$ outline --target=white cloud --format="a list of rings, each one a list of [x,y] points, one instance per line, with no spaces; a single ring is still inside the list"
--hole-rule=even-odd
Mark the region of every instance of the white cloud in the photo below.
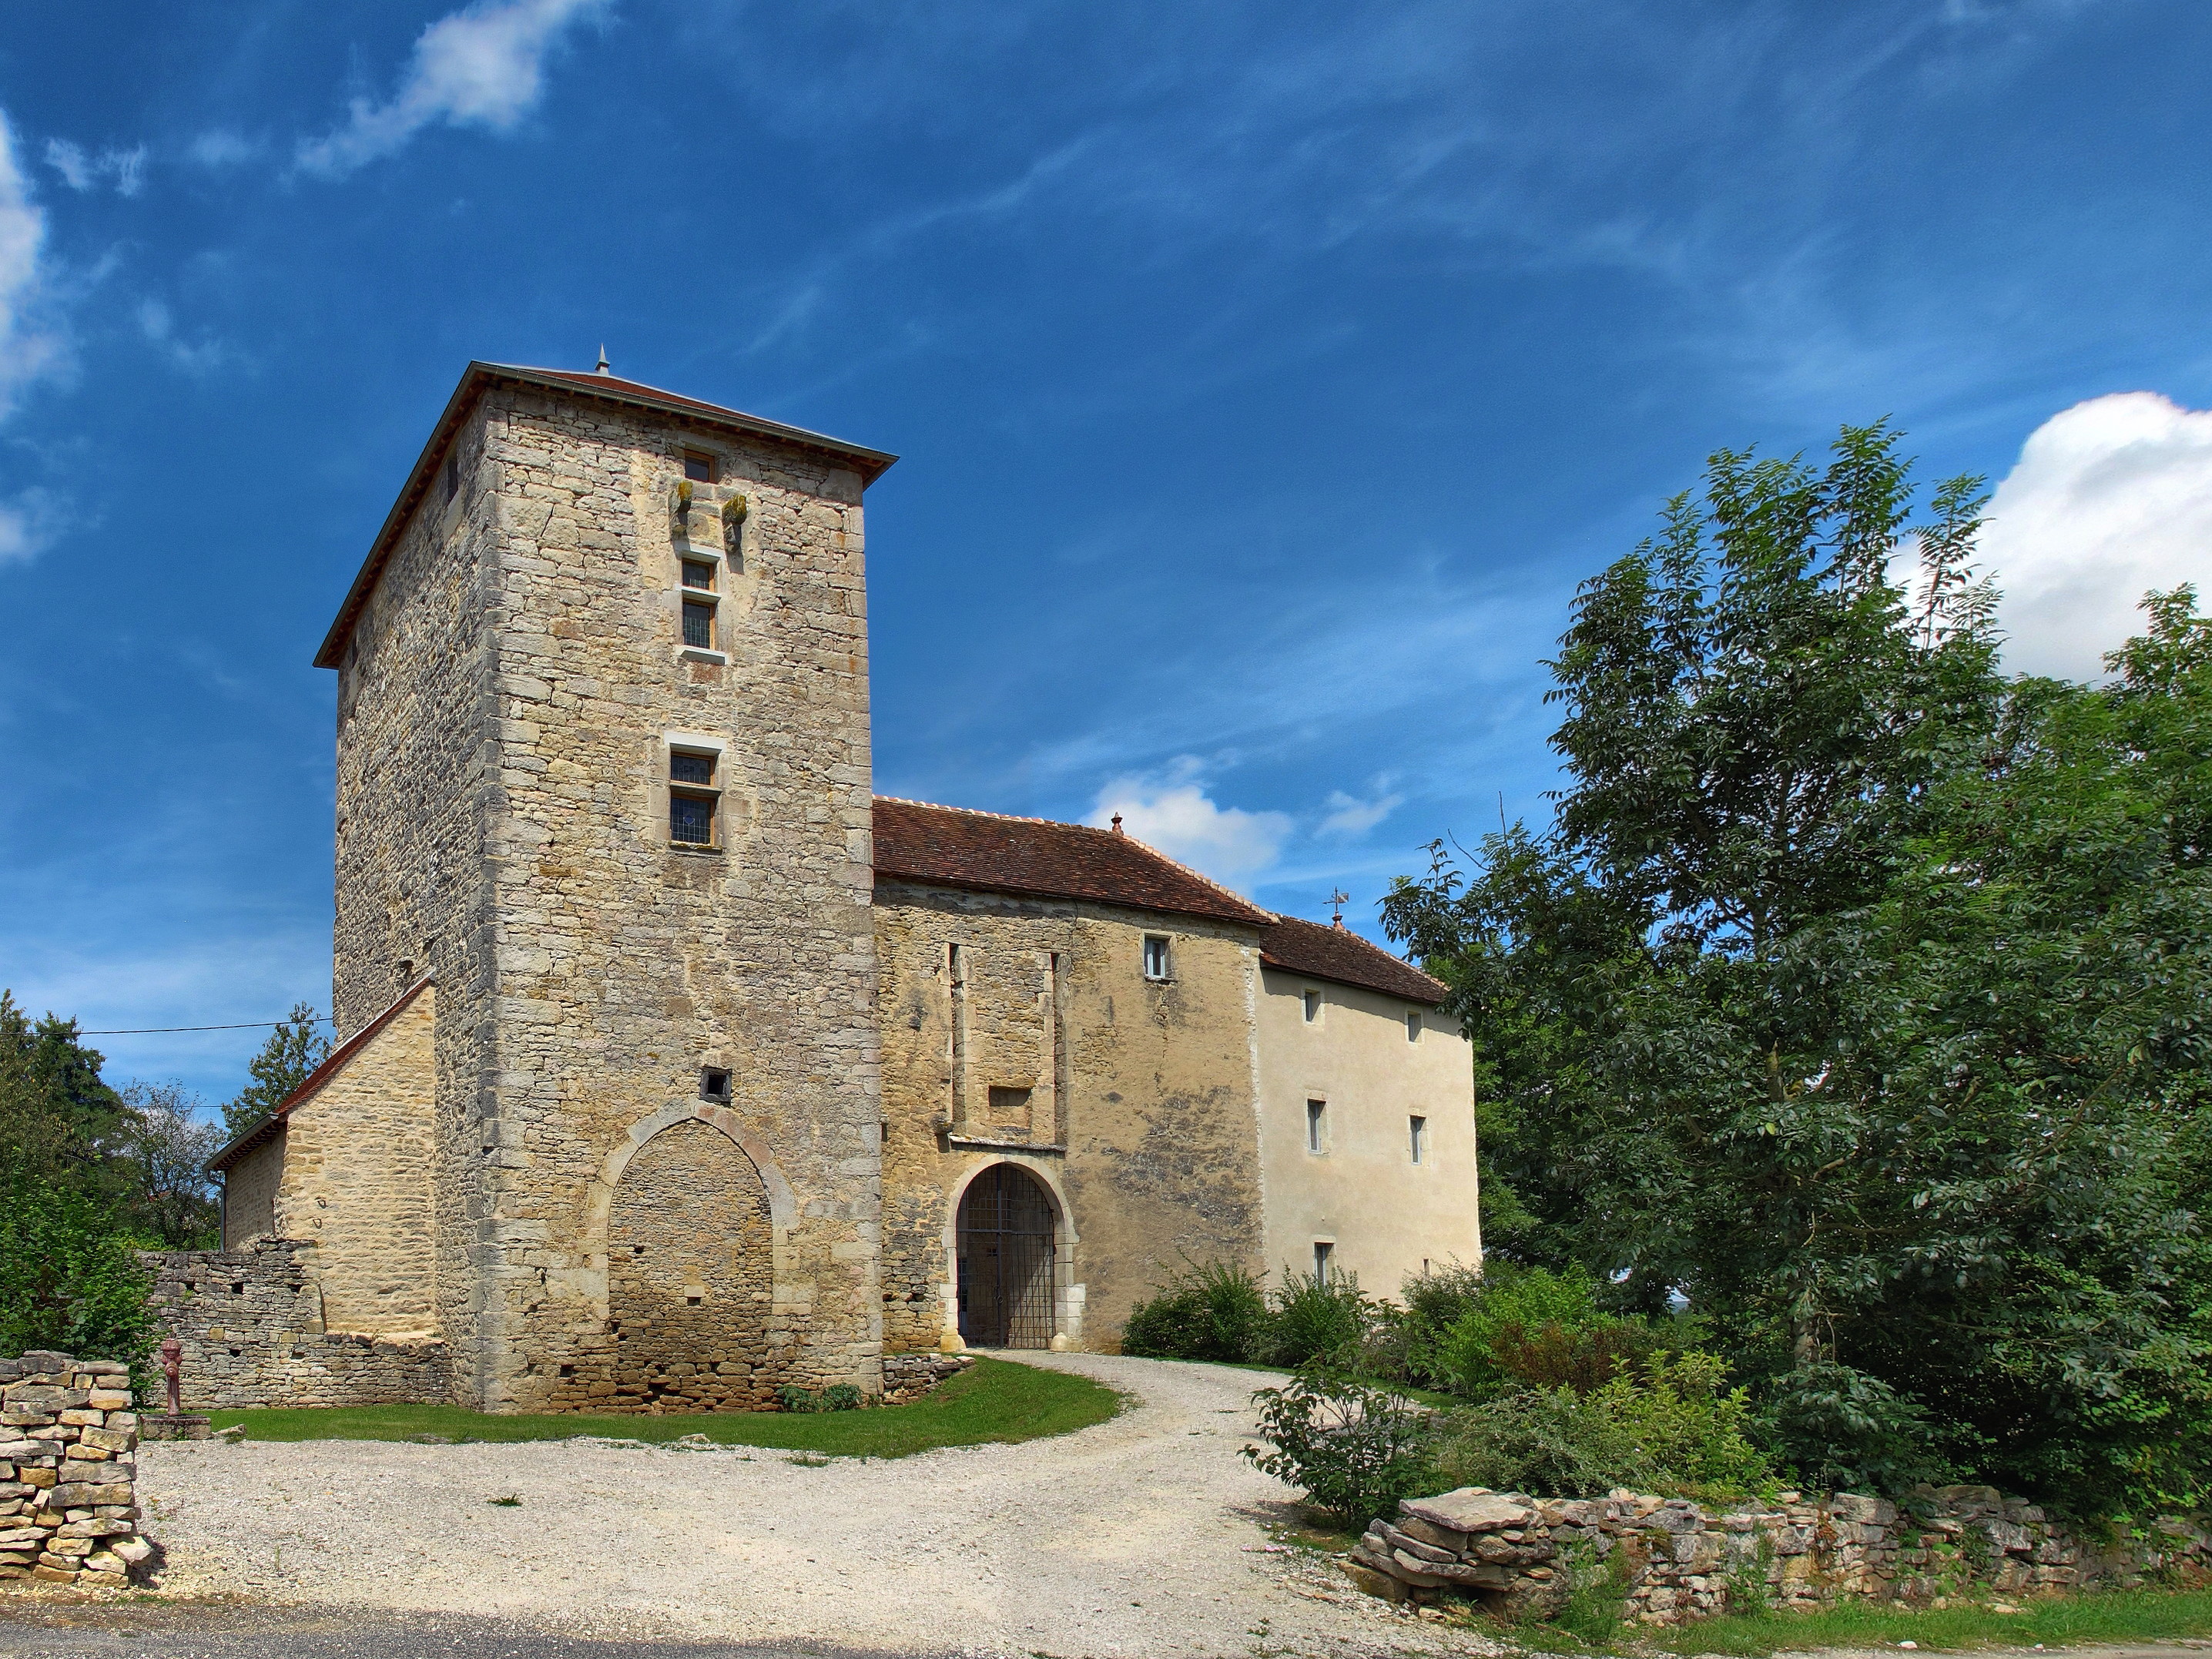
[[[149,297],[141,301],[136,316],[143,336],[179,368],[196,374],[216,368],[228,356],[221,342],[204,331],[198,340],[188,340],[177,332],[170,309],[161,299]]]
[[[2102,676],[2101,656],[2141,629],[2140,600],[2148,589],[2212,583],[2212,411],[2189,411],[2155,392],[2136,392],[2096,397],[2053,416],[2027,438],[2017,463],[1993,495],[1981,553],[2003,596],[2000,617],[2008,635],[2004,662],[2011,670],[2083,678]]]
[[[11,499],[0,502],[0,566],[33,559],[58,536],[64,511],[60,501],[47,490],[35,487],[23,490]]]
[[[11,411],[21,392],[33,381],[57,370],[65,360],[64,339],[52,313],[53,301],[45,262],[46,216],[32,197],[29,181],[18,161],[12,132],[4,113],[0,113],[0,418]]]
[[[227,130],[216,129],[201,133],[185,148],[186,159],[198,166],[213,170],[234,166],[253,158],[260,150],[260,144]]]
[[[81,193],[95,189],[103,178],[112,178],[117,192],[125,197],[136,197],[143,187],[147,150],[143,143],[126,151],[111,148],[95,156],[71,140],[49,139],[44,158],[70,188]]]
[[[398,150],[424,127],[439,123],[509,131],[536,105],[542,94],[544,62],[571,25],[605,14],[611,0],[480,0],[429,24],[418,39],[398,92],[385,104],[354,99],[347,125],[322,138],[301,143],[298,163],[307,170],[335,178]]]
[[[1379,793],[1373,800],[1363,800],[1340,790],[1331,792],[1327,802],[1329,810],[1320,823],[1316,833],[1323,837],[1348,840],[1358,838],[1383,821],[1405,799],[1401,793]],[[1378,793],[1384,786],[1381,780],[1377,781]]]
[[[1089,823],[1105,828],[1118,812],[1126,833],[1225,884],[1235,886],[1267,871],[1275,864],[1293,826],[1287,814],[1220,806],[1207,795],[1200,777],[1200,762],[1185,756],[1175,761],[1164,778],[1118,777],[1100,789]]]

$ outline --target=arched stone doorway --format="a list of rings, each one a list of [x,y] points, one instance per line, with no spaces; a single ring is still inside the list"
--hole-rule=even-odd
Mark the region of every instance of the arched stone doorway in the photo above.
[[[691,1119],[673,1123],[649,1139],[623,1168],[609,1204],[607,1243],[609,1329],[615,1346],[616,1407],[672,1413],[751,1408],[772,1402],[767,1337],[773,1285],[771,1222],[767,1188],[751,1160],[726,1135],[706,1123]]]
[[[955,1236],[959,1333],[969,1346],[1047,1349],[1055,1332],[1055,1218],[1050,1197],[1041,1182],[1012,1163],[985,1167],[969,1183],[962,1197]]]

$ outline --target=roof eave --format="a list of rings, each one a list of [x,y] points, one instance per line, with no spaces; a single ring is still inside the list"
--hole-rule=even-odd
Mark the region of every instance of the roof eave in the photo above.
[[[1239,915],[1225,908],[1210,910],[1145,902],[1129,898],[1114,898],[1024,886],[1010,883],[948,878],[941,875],[911,872],[878,866],[873,871],[877,878],[951,891],[998,893],[1016,897],[1102,905],[1162,915],[1194,917],[1262,929],[1273,923],[1274,917],[1254,906],[1249,915]]]

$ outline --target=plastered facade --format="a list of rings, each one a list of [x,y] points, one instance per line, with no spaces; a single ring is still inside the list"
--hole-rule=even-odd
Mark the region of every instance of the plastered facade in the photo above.
[[[1261,1161],[1267,1193],[1266,1264],[1273,1273],[1313,1272],[1316,1243],[1328,1243],[1332,1271],[1356,1273],[1364,1290],[1395,1297],[1406,1277],[1450,1263],[1477,1267],[1481,1258],[1473,1076],[1469,1047],[1454,1020],[1401,999],[1269,966],[1261,969],[1257,1024],[1261,1107]],[[1414,1162],[1411,1119],[1423,1119],[1422,1157]],[[1320,1104],[1317,1126],[1309,1121],[1313,1103]]]

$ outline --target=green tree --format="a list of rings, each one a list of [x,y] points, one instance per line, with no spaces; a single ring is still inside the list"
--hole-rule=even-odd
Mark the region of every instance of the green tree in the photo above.
[[[1529,1261],[1586,1265],[1626,1305],[1649,1313],[1682,1296],[1768,1403],[1768,1423],[1802,1466],[1924,1469],[1931,1459],[2106,1504],[2196,1487],[2204,1461],[2190,1444],[2200,1396],[2197,1027],[2206,930],[2195,860],[2206,821],[2203,629],[2186,596],[2162,599],[2110,690],[2003,680],[1996,669],[1992,592],[1970,570],[1981,496],[1972,479],[1942,485],[1925,525],[1910,529],[1911,482],[1891,433],[1846,428],[1825,468],[1717,454],[1701,495],[1669,502],[1663,532],[1585,586],[1553,668],[1565,778],[1552,826],[1488,836],[1470,873],[1439,849],[1427,878],[1397,884],[1384,918],[1452,987],[1493,1107],[1493,1158],[1533,1218],[1502,1242]],[[1825,1423],[1850,1428],[1850,1446],[1802,1443]],[[1918,601],[1895,579],[1917,544]]]
[[[234,1139],[265,1121],[329,1055],[331,1045],[321,1031],[321,1021],[312,1005],[303,1002],[295,1004],[287,1019],[278,1025],[248,1066],[252,1082],[222,1109],[228,1139]]]

